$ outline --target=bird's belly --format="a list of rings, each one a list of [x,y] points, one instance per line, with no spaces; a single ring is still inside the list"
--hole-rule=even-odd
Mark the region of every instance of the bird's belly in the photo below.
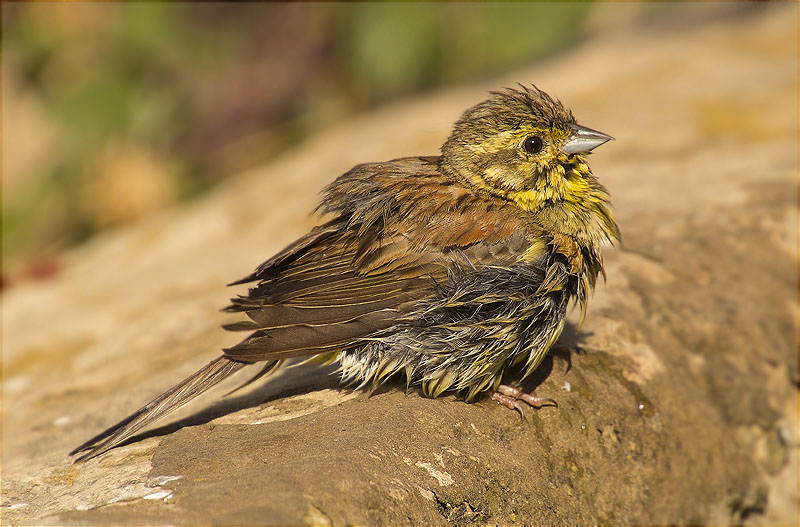
[[[398,324],[361,345],[342,351],[338,357],[342,381],[360,387],[371,386],[376,387],[395,374],[404,376],[408,385],[419,385],[426,396],[435,397],[448,390],[462,392],[469,402],[484,392],[496,388],[505,372],[513,366],[524,368],[522,376],[527,376],[537,368],[562,331],[568,298],[566,293],[536,297],[516,293],[505,296],[503,301],[479,306],[473,305],[481,300],[477,297],[466,303],[468,309],[451,312],[447,316],[431,317],[431,311],[427,310]]]

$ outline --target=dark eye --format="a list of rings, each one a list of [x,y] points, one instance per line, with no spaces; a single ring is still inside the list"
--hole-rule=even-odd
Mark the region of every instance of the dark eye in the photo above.
[[[543,142],[541,138],[537,136],[529,136],[523,141],[522,146],[525,151],[531,154],[536,154],[540,152],[543,148]]]

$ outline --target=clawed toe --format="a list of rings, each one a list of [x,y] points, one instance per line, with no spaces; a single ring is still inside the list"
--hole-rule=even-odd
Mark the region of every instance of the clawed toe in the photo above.
[[[510,409],[518,411],[522,416],[524,413],[521,401],[533,408],[540,408],[544,406],[551,406],[558,407],[557,402],[550,398],[539,397],[525,392],[518,388],[506,385],[499,385],[497,391],[490,391],[490,398]]]
[[[496,401],[497,403],[507,407],[508,409],[519,411],[520,417],[524,417],[524,409],[520,401],[510,396],[508,396],[496,391],[492,391],[490,394],[490,398]]]

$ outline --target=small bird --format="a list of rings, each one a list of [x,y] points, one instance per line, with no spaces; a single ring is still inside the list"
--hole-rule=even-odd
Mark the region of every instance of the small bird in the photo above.
[[[397,374],[431,398],[451,390],[470,402],[486,395],[504,406],[522,411],[523,403],[537,408],[554,402],[503,383],[504,373],[516,366],[525,378],[533,372],[562,332],[568,303],[575,302],[585,317],[587,297],[603,269],[601,247],[620,239],[607,191],[590,171],[585,155],[613,137],[577,124],[570,110],[533,85],[516,88],[493,91],[487,99],[464,112],[440,150],[442,155],[360,164],[339,177],[324,190],[317,210],[329,216],[324,222],[259,266],[252,274],[232,284],[254,283],[248,294],[234,297],[226,311],[245,313],[247,320],[225,326],[227,330],[251,332],[241,343],[223,350],[222,355],[130,416],[73,450],[76,463],[100,455],[247,365],[262,362],[262,369],[245,385],[275,370],[286,359],[304,357],[306,362],[338,363],[342,381],[361,387],[376,387]]]

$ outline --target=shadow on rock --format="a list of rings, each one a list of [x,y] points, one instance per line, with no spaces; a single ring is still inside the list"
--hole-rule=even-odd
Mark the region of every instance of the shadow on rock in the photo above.
[[[206,424],[217,418],[243,410],[260,406],[272,401],[296,395],[304,394],[327,389],[336,389],[341,387],[338,378],[334,373],[336,368],[332,366],[324,366],[298,365],[294,367],[285,367],[279,377],[265,380],[260,386],[240,395],[233,396],[237,391],[231,392],[231,396],[223,396],[220,400],[205,408],[189,416],[170,423],[135,435],[119,445],[119,447],[135,443],[148,438],[169,435],[185,427]],[[251,371],[246,368],[245,372]]]

